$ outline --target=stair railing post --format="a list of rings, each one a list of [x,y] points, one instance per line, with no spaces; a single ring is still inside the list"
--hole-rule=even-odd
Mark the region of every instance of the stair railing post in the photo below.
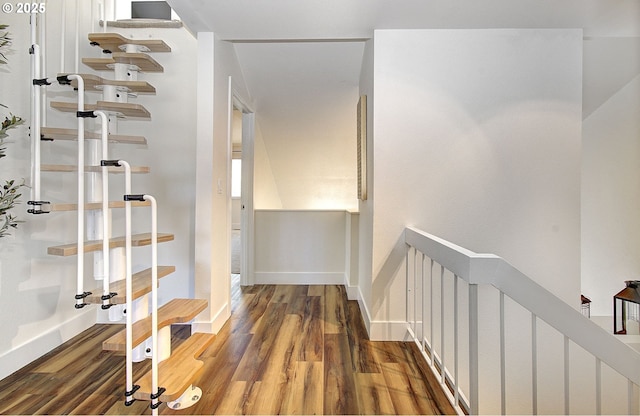
[[[125,404],[130,405],[134,401],[132,396],[134,391],[133,388],[133,343],[132,326],[133,322],[132,297],[132,264],[131,211],[131,202],[125,197],[125,246],[126,278],[126,361],[126,395]],[[129,163],[123,160],[119,160],[118,164],[124,167],[125,173],[125,195],[131,195],[131,168]]]
[[[77,74],[72,74],[65,77],[69,80],[76,80],[78,93],[78,111],[77,115],[78,125],[78,132],[77,179],[78,208],[77,215],[77,282],[76,309],[85,306],[84,299],[87,295],[84,291],[83,287],[84,275],[84,230],[85,226],[84,221],[85,209],[84,156],[84,141],[85,122],[83,114],[84,112],[84,82],[82,77]]]
[[[109,167],[105,164],[101,162],[102,184],[102,239],[103,243],[102,248],[103,284],[102,309],[107,309],[111,306],[110,299],[113,296],[110,291],[110,269],[109,252],[110,248],[109,243],[110,236],[109,215],[109,189],[108,185],[109,181]],[[93,112],[101,118],[101,156],[102,160],[108,160],[108,122],[109,124],[108,116],[102,111]]]
[[[152,196],[144,194],[144,200],[151,201],[151,229],[152,273],[152,307],[151,311],[152,315],[152,391],[154,395],[160,396],[158,381],[158,298],[157,289],[158,285],[157,264],[157,204],[156,199]],[[158,414],[159,397],[152,399],[152,413],[154,416]]]
[[[471,283],[468,285],[469,295],[469,380],[469,414],[473,415],[477,415],[479,411],[479,370],[478,372],[479,359],[478,348],[479,338],[478,325],[479,327],[478,312],[478,285]]]
[[[42,110],[41,101],[42,95],[39,87],[35,81],[41,78],[41,65],[40,48],[37,42],[37,13],[30,14],[31,44],[30,52],[31,58],[31,67],[32,83],[31,87],[32,105],[31,135],[32,141],[32,201],[41,201],[40,182],[41,175],[40,170],[41,151],[40,153],[40,115]]]

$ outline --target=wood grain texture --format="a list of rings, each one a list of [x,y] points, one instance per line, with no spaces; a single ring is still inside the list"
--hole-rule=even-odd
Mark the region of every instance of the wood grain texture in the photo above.
[[[113,52],[110,58],[83,58],[82,63],[97,71],[104,71],[113,70],[115,63],[119,63],[131,65],[137,67],[140,72],[153,72],[160,73],[164,72],[164,68],[156,61],[148,55],[140,53]]]
[[[170,52],[171,48],[161,39],[133,39],[127,38],[117,33],[107,33],[100,32],[98,33],[90,33],[88,36],[89,41],[97,43],[101,49],[113,52],[120,50],[120,47],[129,44],[142,46],[151,52]]]
[[[232,316],[219,332],[213,342],[197,359],[204,363],[198,380],[193,384],[203,389],[203,396],[193,407],[180,411],[174,411],[162,405],[159,412],[164,415],[263,414],[455,414],[438,384],[413,343],[368,341],[356,301],[348,301],[344,289],[336,286],[310,286],[306,289],[299,286],[275,286],[257,285],[235,292]],[[124,360],[120,353],[99,350],[103,341],[116,333],[118,326],[96,325],[73,340],[0,382],[0,414],[150,414],[147,401],[137,401],[130,407],[123,406]],[[150,367],[148,360],[133,366],[136,379],[148,371]],[[174,341],[183,343],[186,336],[179,331],[174,333]]]
[[[52,127],[41,127],[41,135],[43,139],[58,140],[78,140],[78,129],[71,129]],[[114,134],[109,134],[108,142],[115,143],[122,143],[144,145],[148,144],[146,138],[142,136],[138,136]],[[85,131],[84,135],[84,139],[101,140],[101,134]]]
[[[196,379],[203,369],[204,365],[202,361],[195,359],[215,340],[215,335],[209,334],[197,333],[192,335],[173,351],[170,357],[160,363],[158,367],[158,385],[166,389],[164,393],[160,396],[160,401],[166,402],[173,401],[179,398],[182,394]],[[140,389],[134,394],[134,398],[141,400],[151,400],[150,395],[153,393],[152,388],[152,379],[151,372],[148,372],[134,383],[139,385]]]
[[[152,286],[151,282],[153,269],[149,268],[133,274],[132,277],[132,298],[137,299],[146,294],[151,292]],[[122,304],[126,303],[126,280],[118,280],[120,281],[111,282],[109,286],[109,291],[117,294],[109,300],[111,304]],[[85,302],[89,304],[102,304],[103,287],[101,286],[92,290],[90,295],[85,298]],[[158,266],[158,279],[175,272],[175,266]]]
[[[120,91],[147,94],[156,94],[156,89],[152,85],[145,81],[109,80],[93,74],[79,74],[83,79],[85,91],[102,91],[104,86],[115,86]],[[75,79],[71,79],[71,86],[78,89],[78,81]],[[67,74],[58,74],[58,76],[69,75]]]
[[[207,307],[208,301],[201,299],[184,299],[174,298],[158,309],[158,328],[165,327],[174,324],[185,323],[191,320]],[[133,346],[135,347],[150,337],[152,332],[151,315],[135,322],[132,327],[133,339]],[[121,331],[105,340],[102,345],[102,349],[110,351],[125,351],[126,341],[126,332],[123,326]]]
[[[73,243],[57,246],[50,246],[47,251],[48,255],[67,256],[77,255],[77,243]],[[150,245],[152,241],[151,237],[151,233],[143,233],[132,235],[132,246],[135,247]],[[85,253],[89,252],[102,250],[102,240],[92,240],[84,243],[84,249]],[[115,237],[110,239],[109,248],[125,247],[125,237]],[[158,233],[157,240],[158,243],[172,241],[174,238],[174,234]]]
[[[113,112],[125,117],[147,119],[151,119],[151,114],[145,107],[140,104],[132,103],[125,103],[106,101],[97,101],[97,104],[85,104],[84,109],[86,111],[98,111]],[[78,105],[74,102],[67,102],[51,101],[50,104],[52,108],[65,112],[74,112],[78,111]]]

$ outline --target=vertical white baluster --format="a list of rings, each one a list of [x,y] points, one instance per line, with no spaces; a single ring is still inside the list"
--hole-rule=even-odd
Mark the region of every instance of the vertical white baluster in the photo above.
[[[445,312],[444,299],[444,272],[445,268],[441,264],[441,277],[440,281],[441,295],[440,304],[441,308],[440,319],[440,323],[441,347],[440,354],[442,383],[446,384],[445,358],[445,327],[444,316]]]
[[[459,404],[459,364],[458,331],[458,281],[459,279],[457,275],[454,275],[454,399],[455,407],[458,408]]]
[[[80,10],[81,4],[80,0],[76,0],[76,9],[75,32],[75,60],[74,73],[78,74],[79,70],[79,59],[80,61],[79,52],[79,41],[80,19]]]
[[[502,416],[506,414],[506,365],[505,342],[505,316],[504,293],[500,291],[499,296],[500,313],[499,320],[500,328],[499,326],[500,340],[500,368],[501,412]]]
[[[569,338],[565,334],[564,339],[564,383],[565,405],[565,409],[564,414],[569,416],[570,412],[570,376],[569,371],[570,373],[569,356]]]
[[[416,263],[418,260],[418,250],[414,248],[413,253],[413,334],[414,340],[417,340],[420,335],[418,332],[418,271],[418,267]]]
[[[630,414],[634,414],[634,387],[634,383],[630,380],[628,380],[628,409],[627,414],[632,415]]]
[[[537,316],[532,313],[531,316],[532,345],[532,414],[537,416],[538,412],[538,394],[537,353]]]
[[[407,325],[410,329],[409,303],[410,296],[409,277],[409,263],[410,253],[413,248],[409,247],[406,252],[405,265],[405,276],[406,294],[406,298],[405,313]]]
[[[469,369],[469,411],[471,415],[477,415],[479,412],[479,374],[478,367],[479,363],[478,346],[478,328],[479,324],[478,315],[478,289],[477,284],[469,284],[469,294]]]
[[[60,73],[63,74],[65,73],[65,59],[66,27],[66,0],[62,0],[61,11],[61,29],[60,34],[61,32],[60,63]]]
[[[425,327],[426,323],[425,320],[426,314],[424,309],[425,307],[424,303],[425,299],[425,294],[426,286],[424,283],[424,260],[425,256],[422,252],[422,260],[420,263],[420,279],[422,282],[422,289],[420,292],[420,297],[421,301],[420,301],[422,313],[421,312],[422,322],[422,328],[420,331],[420,344],[422,347],[422,351],[427,352],[427,343],[425,340]]]
[[[596,369],[595,367],[596,373],[596,415],[602,415],[602,410],[601,406],[602,402],[602,388],[601,371],[602,367],[600,358],[596,358]]]
[[[434,309],[433,304],[434,306],[433,297],[433,273],[434,261],[435,260],[431,259],[430,266],[430,344],[431,364],[432,368],[435,364],[435,358],[434,337]]]

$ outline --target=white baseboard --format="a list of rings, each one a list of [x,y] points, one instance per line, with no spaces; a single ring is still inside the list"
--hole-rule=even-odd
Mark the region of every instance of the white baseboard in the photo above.
[[[408,341],[407,323],[403,321],[372,321],[369,333],[370,340],[375,341]]]
[[[403,321],[373,321],[366,304],[363,300],[363,296],[359,287],[355,287],[357,298],[365,325],[369,336],[369,339],[373,341],[408,341],[407,323]]]
[[[300,285],[311,285],[315,284],[320,285],[342,285],[345,281],[345,274],[340,272],[255,272],[255,284],[277,284]]]
[[[230,316],[228,304],[224,304],[214,316],[211,321],[194,321],[192,324],[192,333],[204,333],[217,334],[226,322]]]
[[[80,312],[72,318],[60,324],[31,340],[13,348],[0,356],[0,379],[2,379],[47,353],[92,326],[96,323],[96,314],[94,308],[86,308],[86,310]]]

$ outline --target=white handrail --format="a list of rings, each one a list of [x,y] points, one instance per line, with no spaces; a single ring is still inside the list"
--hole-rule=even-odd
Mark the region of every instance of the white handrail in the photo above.
[[[84,117],[78,116],[78,143],[77,170],[78,186],[77,190],[78,194],[77,229],[77,285],[76,308],[84,306],[84,301],[85,293],[83,288],[84,278],[84,213],[85,209],[84,168]],[[84,82],[82,77],[77,74],[66,75],[68,79],[77,81],[78,99],[78,112],[84,112]]]
[[[40,162],[41,158],[40,137],[40,119],[42,108],[41,102],[42,96],[39,85],[38,87],[34,82],[31,83],[32,101],[32,114],[31,127],[32,149],[32,201],[41,201],[40,183],[41,181],[41,169]],[[37,14],[33,12],[30,16],[31,50],[31,68],[32,81],[41,78],[41,65],[40,48],[37,42]]]
[[[144,199],[151,202],[151,223],[152,227],[151,234],[152,264],[152,307],[151,311],[152,317],[152,390],[153,394],[159,396],[158,367],[158,300],[157,289],[158,285],[157,264],[157,204],[156,199],[152,196],[144,194]],[[152,414],[156,416],[158,413],[157,405],[159,401],[159,397],[155,397],[152,401]]]
[[[405,232],[405,242],[431,258],[470,284],[490,284],[554,328],[567,336],[575,343],[637,385],[640,385],[640,354],[591,321],[587,319],[579,312],[532,280],[500,257],[490,254],[478,254],[412,227],[406,227]]]
[[[102,177],[102,226],[103,230],[102,234],[103,274],[103,301],[102,306],[105,310],[110,307],[110,263],[109,259],[110,241],[109,212],[109,177],[108,166],[103,164],[101,169]],[[108,160],[108,115],[102,111],[95,111],[93,112],[101,118],[101,160]]]
[[[60,35],[61,39],[60,54],[60,73],[65,73],[65,56],[66,44],[65,46],[66,40],[66,4],[67,0],[62,0],[61,9],[61,28]]]
[[[129,404],[133,402],[133,355],[132,314],[132,257],[131,206],[131,202],[125,198],[125,250],[126,272],[126,365],[126,393],[125,403]],[[118,164],[125,167],[125,195],[131,195],[131,168],[129,163],[123,160],[119,160]]]

